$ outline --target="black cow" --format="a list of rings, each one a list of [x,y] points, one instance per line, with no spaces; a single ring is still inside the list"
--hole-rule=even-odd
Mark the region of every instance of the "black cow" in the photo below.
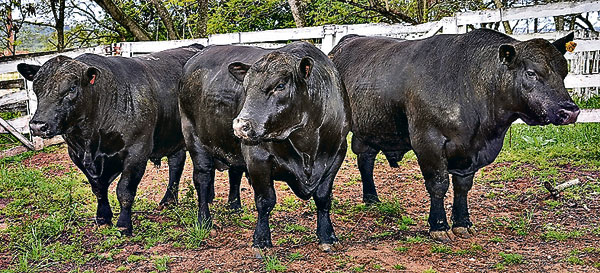
[[[272,247],[269,223],[269,215],[276,202],[276,198],[273,180],[281,180],[286,182],[297,196],[306,200],[313,196],[317,209],[317,233],[320,248],[325,251],[329,251],[333,243],[337,241],[329,215],[333,182],[338,170],[342,163],[347,149],[346,137],[350,127],[350,110],[347,97],[338,73],[333,64],[319,49],[306,42],[295,42],[264,56],[252,65],[236,62],[229,66],[231,74],[243,82],[246,94],[241,111],[233,123],[235,134],[244,140],[242,144],[242,151],[246,164],[250,182],[255,192],[255,201],[258,212],[258,219],[252,243],[256,247]]]
[[[542,38],[521,42],[503,34],[490,30],[482,29],[459,35],[437,35],[426,39],[410,41],[379,37],[346,36],[330,53],[347,89],[352,110],[352,149],[358,156],[358,163],[363,181],[363,197],[365,202],[378,201],[372,176],[375,156],[381,150],[392,166],[396,166],[406,152],[412,149],[416,154],[431,201],[429,220],[430,234],[436,240],[447,241],[451,238],[444,208],[444,198],[449,186],[448,173],[453,175],[454,200],[452,210],[453,234],[468,238],[473,232],[467,205],[467,193],[471,189],[475,172],[493,161],[501,150],[505,134],[512,122],[519,118],[531,125],[555,124],[560,125],[574,123],[580,111],[567,94],[563,81],[567,74],[567,63],[563,55],[566,51],[565,44],[573,39],[572,33],[552,44]]]
[[[169,172],[169,186],[160,204],[173,203],[177,201],[178,186],[185,161],[185,154],[176,94],[183,67],[187,60],[202,49],[201,44],[163,51],[136,58],[106,57],[93,54],[83,54],[74,59],[63,56],[52,58],[42,66],[19,64],[18,71],[28,80],[33,81],[33,89],[38,99],[38,109],[29,124],[33,135],[48,138],[62,134],[68,146],[69,156],[86,176],[98,201],[96,220],[99,225],[112,224],[112,214],[107,195],[109,185],[117,176],[121,176],[117,188],[117,196],[121,207],[117,225],[127,236],[132,234],[131,209],[138,185],[144,173],[149,159],[159,165],[162,156],[168,156]]]
[[[182,86],[178,94],[183,132],[187,149],[190,154],[194,166],[193,180],[198,196],[198,223],[211,223],[211,218],[208,205],[214,199],[214,181],[215,169],[223,170],[228,168],[230,185],[229,202],[230,208],[235,209],[241,208],[239,193],[240,182],[243,174],[246,169],[240,146],[240,140],[235,137],[232,127],[232,122],[239,111],[243,98],[243,86],[228,72],[228,65],[237,60],[253,63],[270,50],[260,48],[243,46],[210,46],[189,60],[185,66],[182,81]]]

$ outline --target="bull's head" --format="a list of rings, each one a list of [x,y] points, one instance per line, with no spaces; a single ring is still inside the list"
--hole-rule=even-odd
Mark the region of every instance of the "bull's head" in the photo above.
[[[99,73],[98,69],[64,56],[59,56],[46,62],[43,66],[31,65],[22,63],[17,66],[19,73],[26,79],[33,82],[33,90],[37,97],[38,101],[37,110],[30,122],[30,127],[32,135],[46,138],[50,138],[57,135],[64,134],[73,123],[77,121],[77,109],[81,104],[81,94],[86,92],[98,79]]]
[[[246,93],[244,104],[238,116],[233,120],[233,127],[235,135],[240,138],[251,141],[272,140],[284,140],[294,131],[305,126],[308,118],[307,110],[300,105],[308,105],[309,96],[307,86],[314,62],[312,58],[308,57],[299,58],[287,53],[274,52],[264,56],[252,66],[237,62],[229,65],[229,71],[235,78],[243,82]]]
[[[580,111],[567,92],[563,82],[568,72],[567,62],[563,55],[566,51],[567,43],[573,40],[572,33],[552,43],[542,39],[535,39],[514,44],[504,44],[499,47],[499,54],[500,62],[507,67],[502,80],[503,89],[511,94],[511,102],[515,102],[512,108],[527,125],[544,125],[548,124],[563,125],[574,123]]]

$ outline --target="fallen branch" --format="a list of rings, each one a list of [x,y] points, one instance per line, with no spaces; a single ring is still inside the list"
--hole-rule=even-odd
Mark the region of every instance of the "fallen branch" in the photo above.
[[[544,182],[544,187],[549,191],[553,198],[557,199],[561,196],[559,194],[567,188],[570,187],[580,184],[582,182],[578,179],[574,179],[558,185],[554,187],[548,182]]]

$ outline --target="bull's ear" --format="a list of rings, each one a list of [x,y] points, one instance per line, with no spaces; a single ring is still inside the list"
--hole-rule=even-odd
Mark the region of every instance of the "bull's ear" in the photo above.
[[[250,65],[240,62],[236,62],[229,64],[228,69],[231,75],[237,80],[241,82],[243,82],[244,78],[246,74],[250,68]]]
[[[84,78],[84,84],[87,85],[94,85],[97,81],[100,73],[98,69],[94,67],[88,67],[85,73]]]
[[[300,60],[299,66],[299,70],[304,79],[308,79],[310,75],[314,64],[314,60],[310,57],[306,56]]]
[[[17,69],[20,74],[27,80],[29,81],[33,81],[34,76],[36,75],[39,70],[41,66],[35,65],[30,65],[25,63],[21,63],[17,65]]]
[[[564,55],[567,51],[572,52],[575,47],[574,43],[569,43],[573,41],[574,37],[574,32],[571,32],[571,33],[555,41],[553,44],[559,51],[560,53]]]
[[[513,63],[516,57],[516,51],[513,45],[508,44],[504,44],[499,47],[499,58],[502,64],[509,66]]]

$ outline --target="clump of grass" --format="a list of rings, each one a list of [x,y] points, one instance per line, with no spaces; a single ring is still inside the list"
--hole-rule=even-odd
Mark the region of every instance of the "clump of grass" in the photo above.
[[[441,244],[435,244],[431,246],[431,252],[434,253],[440,253],[449,254],[453,252],[451,248],[445,245]]]
[[[154,265],[157,271],[161,272],[168,271],[169,268],[168,265],[171,261],[171,258],[168,256],[163,256],[156,258],[154,261]]]
[[[205,222],[199,223],[195,220],[192,224],[186,227],[186,246],[189,248],[200,247],[208,237],[212,228],[212,222]]]
[[[504,269],[505,266],[525,263],[523,256],[519,254],[500,252],[499,255],[502,259],[502,261],[496,264],[495,267],[496,269],[500,270]]]
[[[287,270],[287,267],[275,256],[271,256],[267,255],[264,257],[265,271],[272,272],[272,271],[279,272],[283,272]]]
[[[563,227],[559,225],[551,225],[549,224],[545,226],[546,231],[541,235],[542,238],[547,241],[563,241],[568,239],[577,238],[583,236],[583,234],[580,230],[565,231]]]

